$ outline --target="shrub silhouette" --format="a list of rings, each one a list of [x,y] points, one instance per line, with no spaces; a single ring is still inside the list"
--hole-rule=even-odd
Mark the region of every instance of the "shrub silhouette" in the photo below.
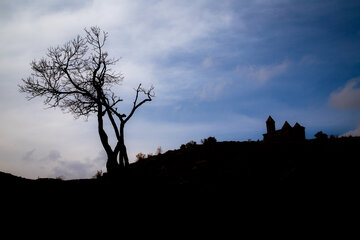
[[[155,155],[161,155],[162,154],[162,150],[161,146],[159,146],[156,151]]]
[[[203,145],[207,145],[216,143],[217,141],[215,137],[209,136],[211,137],[209,137],[206,139],[202,139],[201,142]]]
[[[140,154],[139,152],[136,156],[137,161],[138,161],[142,160],[146,158],[146,154],[144,154],[140,152]]]
[[[96,174],[91,178],[96,179],[100,179],[103,175],[103,174],[102,170],[98,170]]]
[[[197,145],[198,144],[194,141],[189,141],[188,143],[184,144],[183,143],[180,147],[180,149],[187,149]]]
[[[317,140],[327,140],[328,139],[328,135],[324,133],[321,131],[317,132],[314,136],[315,136]]]

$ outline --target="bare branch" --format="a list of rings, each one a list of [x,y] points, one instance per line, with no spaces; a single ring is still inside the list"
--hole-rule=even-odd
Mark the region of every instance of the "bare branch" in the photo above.
[[[140,86],[142,85],[141,82],[136,90],[135,88],[136,93],[134,102],[133,103],[133,107],[130,113],[126,119],[124,120],[124,124],[125,123],[132,117],[136,110],[137,109],[146,102],[151,101],[152,101],[152,98],[156,96],[155,95],[153,91],[155,87],[151,86],[148,90],[146,90]],[[138,101],[139,97],[139,93],[144,93],[145,97],[146,98],[139,102]]]
[[[119,154],[119,166],[126,166],[129,164],[124,139],[124,125],[133,115],[138,108],[146,102],[151,101],[154,96],[154,87],[145,90],[140,83],[135,91],[136,93],[132,108],[128,116],[118,111],[118,104],[123,100],[113,92],[113,87],[121,83],[123,79],[122,75],[112,70],[111,67],[117,63],[118,59],[109,58],[108,53],[103,49],[108,36],[107,32],[101,31],[99,27],[91,27],[90,30],[85,29],[85,37],[79,36],[61,46],[54,47],[50,47],[47,51],[46,57],[39,60],[35,60],[30,63],[32,71],[30,76],[22,80],[22,82],[19,86],[19,91],[26,94],[28,100],[38,97],[43,97],[45,105],[49,108],[53,108],[57,107],[66,112],[72,113],[75,118],[83,117],[87,118],[90,114],[96,114],[98,121],[98,131],[101,142],[108,156],[108,162],[110,167],[117,164],[116,159]],[[112,126],[117,139],[117,143],[113,151],[110,146],[107,133],[104,128],[104,117],[107,116]]]
[[[63,110],[74,114],[75,117],[86,116],[93,112],[97,112],[97,105],[100,104],[100,99],[110,98],[109,104],[108,108],[112,108],[121,101],[111,90],[112,86],[120,83],[123,79],[122,75],[111,71],[110,66],[115,64],[118,60],[108,59],[108,54],[102,50],[108,35],[106,32],[101,32],[99,27],[92,27],[89,31],[85,29],[86,33],[85,38],[78,36],[74,39],[66,43],[62,46],[50,47],[47,52],[47,58],[43,58],[38,61],[31,61],[31,67],[33,71],[30,77],[23,79],[22,83],[19,87],[19,91],[26,93],[29,100],[38,97],[45,97],[44,103],[50,107],[59,107]]]

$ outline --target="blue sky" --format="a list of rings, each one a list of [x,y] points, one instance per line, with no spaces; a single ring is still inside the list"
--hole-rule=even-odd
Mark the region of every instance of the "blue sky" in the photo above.
[[[213,135],[220,141],[233,140],[241,141],[262,139],[268,115],[272,115],[279,129],[286,119],[291,124],[298,122],[306,127],[306,137],[311,138],[318,131],[341,136],[345,134],[360,135],[360,1],[294,1],[288,0],[256,1],[196,1],[116,0],[44,1],[4,1],[0,2],[0,110],[0,170],[30,178],[62,176],[67,179],[90,177],[105,166],[106,157],[102,149],[96,130],[96,122],[94,118],[74,120],[70,114],[65,114],[58,110],[46,110],[40,99],[28,102],[22,94],[18,93],[17,84],[30,74],[30,61],[43,57],[50,46],[60,45],[84,33],[83,28],[96,25],[110,33],[106,48],[112,57],[121,58],[114,70],[125,74],[124,82],[116,91],[126,100],[120,105],[125,112],[129,110],[134,94],[133,88],[141,82],[145,86],[155,85],[156,97],[153,102],[145,105],[133,116],[126,129],[127,146],[132,160],[138,152],[148,153],[155,152],[160,145],[164,151],[177,148],[183,143],[193,140],[197,141]]]

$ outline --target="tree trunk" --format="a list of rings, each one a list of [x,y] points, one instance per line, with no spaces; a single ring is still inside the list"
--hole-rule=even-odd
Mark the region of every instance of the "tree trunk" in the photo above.
[[[124,166],[127,167],[129,165],[129,161],[127,153],[127,150],[125,144],[123,144],[122,147],[122,154]]]
[[[116,173],[118,170],[118,164],[116,160],[116,156],[114,154],[110,154],[109,156],[108,154],[108,158],[106,163],[107,173],[110,174],[116,174]]]
[[[114,152],[112,150],[108,142],[108,137],[106,133],[103,128],[103,119],[102,110],[102,106],[99,102],[98,107],[98,131],[100,138],[102,144],[108,157],[106,165],[107,171],[110,175],[111,174],[115,173],[118,169],[118,164],[116,160],[116,156]]]
[[[125,124],[122,122],[121,121],[120,128],[120,150],[119,161],[120,167],[126,167],[129,165],[128,154],[127,156],[127,151],[124,140],[124,128]]]

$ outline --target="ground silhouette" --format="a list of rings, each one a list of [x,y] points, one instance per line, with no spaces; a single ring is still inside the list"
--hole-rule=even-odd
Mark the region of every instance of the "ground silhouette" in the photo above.
[[[131,164],[128,169],[117,176],[113,176],[106,174],[96,179],[61,180],[57,179],[43,179],[31,180],[3,173],[0,174],[0,186],[4,188],[23,189],[41,194],[49,191],[67,195],[67,191],[72,194],[95,194],[105,193],[108,187],[118,185],[119,192],[113,194],[133,195],[166,195],[171,194],[185,196],[207,194],[218,196],[232,195],[237,196],[251,192],[264,193],[272,192],[305,193],[324,191],[333,191],[350,189],[355,186],[355,179],[359,165],[356,155],[360,145],[360,137],[341,137],[343,138],[317,139],[306,140],[302,142],[280,142],[268,143],[260,141],[254,142],[220,142],[210,141],[203,144],[191,144],[183,145],[181,149],[171,150],[161,154],[141,159]]]
[[[352,213],[358,204],[357,197],[358,182],[357,178],[359,166],[357,155],[360,143],[360,137],[347,137],[345,138],[323,138],[287,143],[282,142],[268,143],[262,141],[252,142],[229,142],[203,141],[203,144],[184,144],[181,148],[145,158],[129,165],[128,169],[117,176],[105,174],[97,179],[77,179],[73,180],[45,179],[30,180],[3,173],[0,174],[1,204],[11,213],[10,217],[33,216],[44,221],[64,219],[68,219],[76,224],[87,221],[107,226],[114,219],[113,225],[119,226],[118,221],[134,224],[151,224],[157,230],[163,229],[160,222],[186,230],[185,224],[200,225],[216,229],[222,226],[233,226],[236,230],[241,222],[247,224],[255,223],[255,227],[276,225],[284,231],[285,226],[300,227],[300,232],[304,223],[318,226],[319,222],[328,226],[338,225],[339,220],[348,225],[346,213]]]

